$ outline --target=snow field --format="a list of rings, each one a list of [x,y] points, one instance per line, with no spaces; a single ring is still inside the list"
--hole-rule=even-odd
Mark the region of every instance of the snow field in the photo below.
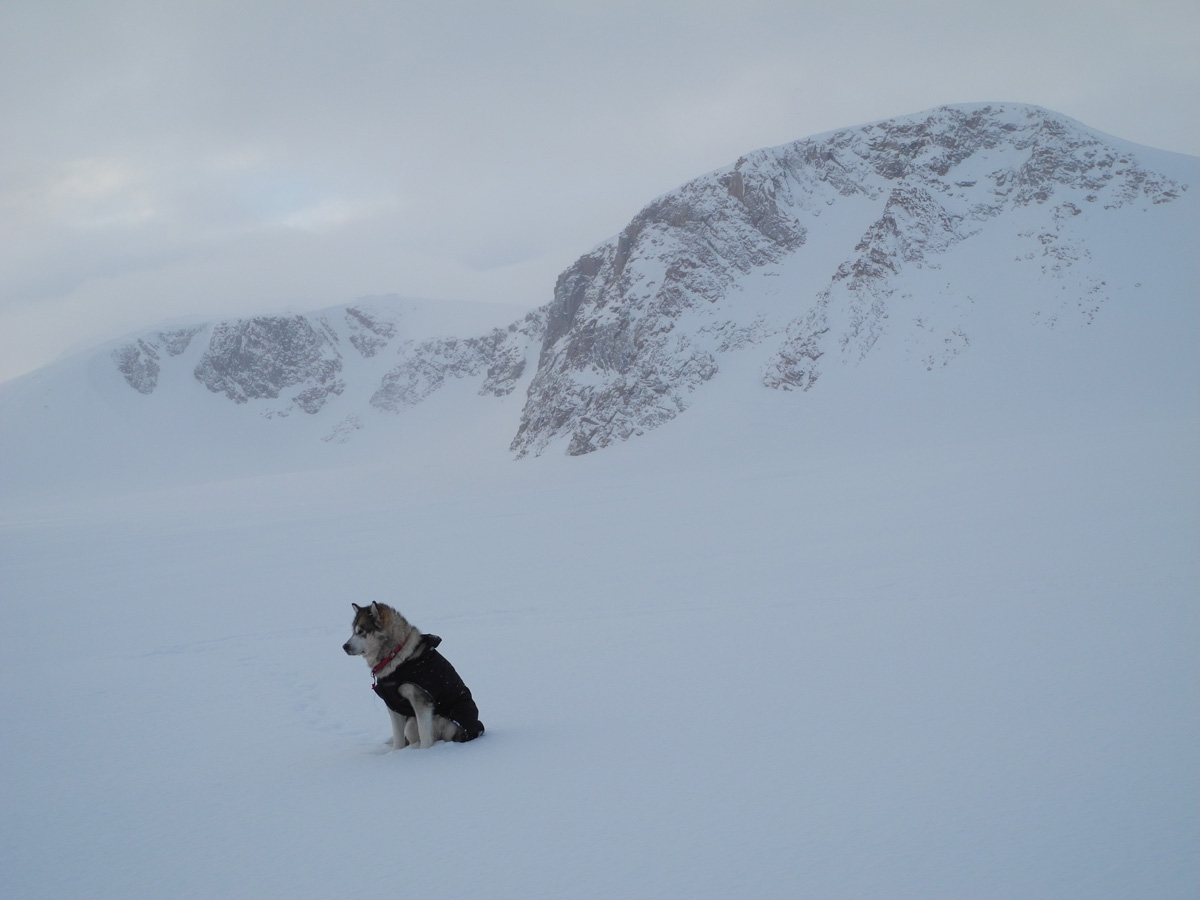
[[[1197,884],[1197,619],[1195,427],[1175,424],[924,442],[909,431],[827,449],[749,403],[742,417],[776,422],[774,432],[698,442],[705,414],[593,457],[466,467],[328,470],[12,510],[3,521],[3,812],[4,897],[326,897],[393,886],[431,896],[570,897],[1187,897]],[[352,601],[388,600],[445,641],[444,650],[473,688],[489,733],[473,744],[383,754],[389,723],[361,661],[343,655]]]

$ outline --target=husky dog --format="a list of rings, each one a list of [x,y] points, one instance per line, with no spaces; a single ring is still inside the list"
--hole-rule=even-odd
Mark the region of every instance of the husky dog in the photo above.
[[[386,703],[393,728],[392,749],[399,750],[411,745],[429,749],[436,740],[463,742],[476,738],[484,732],[472,694],[453,667],[436,649],[442,640],[437,636],[421,633],[396,610],[384,603],[372,603],[368,608],[354,604],[353,633],[343,647],[346,654],[364,656],[375,678],[373,689]]]

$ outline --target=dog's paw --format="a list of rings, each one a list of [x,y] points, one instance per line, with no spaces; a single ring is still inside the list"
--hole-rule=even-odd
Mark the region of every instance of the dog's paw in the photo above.
[[[379,755],[385,755],[391,752],[395,749],[392,738],[389,737],[376,745],[372,745],[372,753]]]

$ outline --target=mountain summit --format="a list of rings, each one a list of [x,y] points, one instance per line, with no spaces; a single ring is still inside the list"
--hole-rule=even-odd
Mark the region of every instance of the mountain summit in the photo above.
[[[650,202],[621,232],[584,255],[558,277],[551,302],[518,319],[478,326],[463,317],[440,330],[426,321],[430,310],[384,297],[306,315],[257,317],[160,329],[106,348],[93,358],[89,383],[115,403],[149,422],[220,416],[225,420],[309,421],[302,430],[328,444],[355,443],[386,423],[470,386],[475,411],[501,423],[511,455],[532,457],[551,450],[582,455],[655,429],[687,411],[711,383],[734,371],[747,390],[820,393],[870,362],[885,380],[902,371],[937,372],[958,367],[982,344],[1014,361],[1049,333],[1085,333],[1119,310],[1167,331],[1188,327],[1195,311],[1196,254],[1171,250],[1196,246],[1196,159],[1144,148],[1102,135],[1062,115],[1025,104],[953,105],[756,151]],[[42,421],[62,395],[45,370],[6,385],[5,417],[35,406]],[[4,430],[30,435],[38,426],[23,418]],[[1096,343],[1092,355],[1113,354],[1111,345]]]
[[[1089,245],[1089,225],[1178,199],[1190,188],[1142,160],[1133,148],[1113,142],[1060,115],[1026,105],[953,106],[758,151],[650,203],[619,235],[583,257],[558,279],[537,369],[513,447],[520,453],[537,453],[564,437],[572,454],[587,452],[653,428],[688,408],[690,394],[721,371],[723,356],[752,343],[768,349],[760,380],[767,388],[808,391],[835,366],[863,360],[881,341],[905,345],[910,363],[930,369],[946,365],[969,347],[976,324],[972,308],[982,285],[959,266],[965,244],[982,245],[1013,263],[1013,283],[1041,282],[1034,297],[1004,297],[1047,327],[1089,324],[1109,299],[1109,284]]]

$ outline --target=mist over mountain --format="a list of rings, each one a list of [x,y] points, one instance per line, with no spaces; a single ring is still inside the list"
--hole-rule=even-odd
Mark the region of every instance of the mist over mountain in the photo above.
[[[814,394],[840,395],[867,370],[877,386],[920,371],[930,383],[1046,363],[1077,372],[1096,364],[1121,370],[1123,389],[1165,364],[1179,377],[1195,362],[1175,339],[1196,321],[1197,160],[1124,143],[1042,108],[1013,104],[949,106],[752,152],[649,203],[619,234],[591,249],[559,276],[550,302],[522,316],[493,308],[435,307],[383,296],[315,313],[172,325],[118,342],[4,385],[0,403],[6,452],[17,471],[65,452],[60,468],[70,469],[67,432],[81,428],[111,449],[111,465],[143,468],[148,444],[183,466],[214,465],[235,443],[277,462],[318,444],[383,448],[400,433],[419,443],[426,419],[488,422],[488,440],[508,456],[582,455],[653,431],[685,413],[719,381],[736,379],[738,392],[793,392],[798,411]]]

